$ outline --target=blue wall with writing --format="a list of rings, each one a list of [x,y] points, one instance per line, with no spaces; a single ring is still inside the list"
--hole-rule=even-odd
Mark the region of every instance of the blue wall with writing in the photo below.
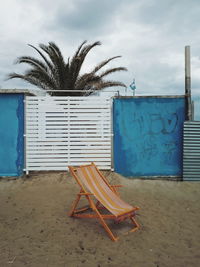
[[[24,97],[23,94],[0,94],[0,176],[19,176],[23,173],[24,157],[24,145],[23,141],[24,125],[24,105],[23,101]]]
[[[182,174],[182,154],[183,138],[182,134],[183,130],[183,123],[185,119],[185,97],[174,98],[162,97],[138,97],[136,98],[118,98],[114,99],[113,128],[114,126],[114,167],[115,171],[127,177],[156,176],[178,176]]]

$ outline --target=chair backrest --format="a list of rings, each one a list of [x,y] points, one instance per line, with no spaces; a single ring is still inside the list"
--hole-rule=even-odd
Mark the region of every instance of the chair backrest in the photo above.
[[[129,212],[133,210],[133,206],[130,205],[125,202],[117,195],[113,192],[110,185],[109,184],[99,171],[93,162],[92,164],[73,168],[77,177],[84,185],[90,193],[92,193],[100,203],[114,215],[116,216],[116,217]]]

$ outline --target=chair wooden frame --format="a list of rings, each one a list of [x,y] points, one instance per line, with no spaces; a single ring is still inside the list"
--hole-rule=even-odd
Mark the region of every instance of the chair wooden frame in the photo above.
[[[138,207],[133,207],[133,209],[129,212],[124,214],[120,214],[120,216],[116,216],[112,214],[103,214],[102,215],[101,210],[105,209],[108,210],[97,200],[96,204],[92,198],[93,195],[95,198],[95,194],[88,191],[85,186],[82,182],[80,178],[77,174],[77,168],[82,168],[92,166],[94,166],[100,176],[106,184],[116,195],[120,197],[117,189],[122,186],[120,185],[110,185],[108,181],[102,174],[94,163],[89,164],[91,165],[85,165],[77,167],[68,166],[70,167],[68,167],[71,174],[73,176],[80,187],[80,192],[78,193],[76,198],[69,213],[69,216],[73,217],[82,218],[95,218],[99,219],[100,222],[108,234],[112,241],[117,241],[119,237],[114,235],[113,233],[107,224],[105,220],[109,219],[113,220],[118,223],[125,220],[126,219],[130,219],[134,226],[131,230],[126,233],[133,232],[134,232],[139,229],[139,225],[134,218],[136,214],[135,211],[139,209]],[[81,198],[81,197],[85,197],[88,201],[88,206],[80,208],[77,208],[79,202]],[[87,210],[92,210],[93,212],[88,213]]]

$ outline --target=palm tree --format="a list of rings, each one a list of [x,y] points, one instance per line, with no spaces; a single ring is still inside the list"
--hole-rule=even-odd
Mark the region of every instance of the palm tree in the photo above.
[[[25,56],[19,57],[15,63],[26,63],[32,67],[23,74],[11,73],[8,75],[8,79],[19,78],[28,82],[36,86],[45,90],[52,90],[52,95],[80,95],[91,94],[95,90],[100,90],[107,87],[119,86],[126,87],[124,83],[116,81],[108,80],[103,80],[106,76],[114,72],[121,71],[126,71],[127,69],[123,67],[110,68],[98,74],[101,69],[111,61],[121,56],[116,56],[103,61],[96,66],[94,68],[91,72],[80,75],[80,71],[85,58],[91,49],[101,44],[99,41],[92,44],[86,45],[86,40],[79,46],[72,59],[68,58],[66,63],[61,52],[57,45],[53,42],[49,42],[48,45],[40,44],[39,49],[34,46],[29,44],[30,47],[37,51],[40,56],[41,56],[42,60],[33,57]],[[70,92],[57,92],[53,90],[70,90]],[[76,92],[75,90],[80,90],[80,92]]]

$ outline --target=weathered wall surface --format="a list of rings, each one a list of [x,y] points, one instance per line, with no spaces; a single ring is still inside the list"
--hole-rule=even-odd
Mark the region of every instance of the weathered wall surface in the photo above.
[[[183,123],[185,119],[185,99],[182,97],[139,97],[137,98],[118,98],[114,99],[114,162],[115,171],[126,176],[177,176],[182,175],[182,169]]]
[[[23,139],[24,127],[24,114],[23,101],[24,97],[23,94],[8,94],[0,94],[0,176],[17,176],[21,175],[23,171],[24,149]]]

